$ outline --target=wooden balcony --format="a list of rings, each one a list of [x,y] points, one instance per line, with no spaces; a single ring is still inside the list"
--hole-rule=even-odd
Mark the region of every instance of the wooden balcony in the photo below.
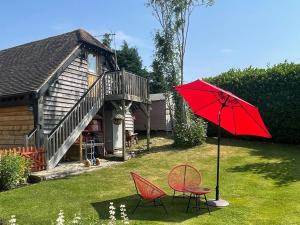
[[[149,84],[148,79],[125,71],[125,70],[111,72],[105,73],[105,100],[109,101],[112,100],[126,100],[145,103],[149,103]]]

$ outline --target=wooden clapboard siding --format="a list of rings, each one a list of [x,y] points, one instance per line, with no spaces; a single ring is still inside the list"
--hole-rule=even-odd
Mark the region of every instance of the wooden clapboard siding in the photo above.
[[[11,106],[9,107],[0,107],[0,148],[12,147],[23,146],[24,144],[25,136],[33,129],[34,125],[33,113],[28,106]]]
[[[125,130],[134,131],[134,119],[131,111],[130,110],[126,112],[125,117]]]
[[[52,130],[70,110],[77,102],[83,94],[87,91],[88,87],[87,76],[87,62],[77,57],[66,69],[50,87],[47,94],[44,99],[44,133],[49,134]]]
[[[152,109],[150,115],[151,130],[156,131],[170,131],[170,126],[168,125],[167,127],[167,123],[169,123],[170,118],[169,111],[167,108],[165,100],[151,101],[151,107]],[[142,110],[137,110],[134,112],[135,120],[135,129],[138,130],[145,131],[146,129],[147,118],[146,117]]]
[[[160,100],[158,101],[153,101],[151,107],[156,110],[152,110],[151,112],[151,129],[154,130],[166,130],[166,101],[164,100]]]

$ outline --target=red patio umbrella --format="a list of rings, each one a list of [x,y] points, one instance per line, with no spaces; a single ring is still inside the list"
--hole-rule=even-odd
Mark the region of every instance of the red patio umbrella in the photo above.
[[[234,135],[247,135],[258,136],[268,138],[272,138],[262,119],[258,110],[258,108],[245,101],[231,93],[208,83],[202,80],[197,80],[190,83],[182,85],[176,87],[176,91],[186,100],[193,112],[197,115],[206,119],[211,122],[218,125],[218,141],[217,174],[216,197],[216,201],[212,201],[211,204],[217,206],[227,206],[229,203],[224,200],[219,200],[219,175],[220,153],[220,129],[221,127]]]

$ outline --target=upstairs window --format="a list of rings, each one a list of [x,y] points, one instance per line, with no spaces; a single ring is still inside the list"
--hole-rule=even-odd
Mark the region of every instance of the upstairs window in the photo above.
[[[95,54],[89,53],[87,59],[88,67],[88,71],[94,73],[98,72],[97,71],[97,59]]]

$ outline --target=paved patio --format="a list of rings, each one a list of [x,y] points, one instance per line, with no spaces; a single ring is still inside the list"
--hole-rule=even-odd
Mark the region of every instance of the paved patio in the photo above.
[[[99,166],[95,166],[85,167],[83,163],[78,161],[74,162],[65,162],[58,164],[55,168],[47,170],[32,173],[32,175],[35,175],[40,177],[44,180],[54,179],[61,178],[72,175],[76,175],[101,169],[104,168],[112,166],[110,165],[119,164],[123,162],[117,161],[110,161],[103,159],[102,158]]]

